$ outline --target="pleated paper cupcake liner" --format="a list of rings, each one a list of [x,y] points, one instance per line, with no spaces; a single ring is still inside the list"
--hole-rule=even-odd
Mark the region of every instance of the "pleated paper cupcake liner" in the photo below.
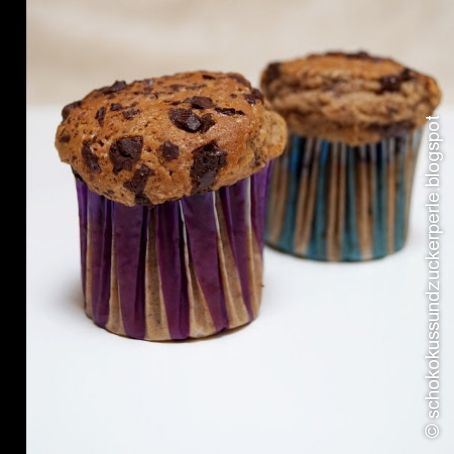
[[[305,138],[297,135],[290,135],[288,150],[272,164],[266,238],[268,244],[287,253],[312,259],[332,261],[360,261],[382,257],[399,250],[404,246],[407,237],[409,213],[414,172],[422,133],[422,127],[407,135],[389,138],[378,143],[359,146],[353,146],[316,139]]]
[[[128,207],[91,192],[81,180],[76,181],[79,206],[82,277],[86,313],[98,325],[120,335],[147,340],[172,340],[203,337],[248,323],[258,316],[262,284],[262,258],[265,216],[265,201],[269,167],[233,185],[214,192],[192,196],[153,207]]]

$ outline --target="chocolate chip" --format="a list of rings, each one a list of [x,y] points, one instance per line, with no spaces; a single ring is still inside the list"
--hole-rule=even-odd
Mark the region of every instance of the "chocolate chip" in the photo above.
[[[179,154],[179,147],[176,145],[169,141],[164,141],[159,148],[159,150],[163,158],[167,161],[173,160],[178,158]]]
[[[360,50],[356,52],[330,51],[323,54],[310,54],[307,58],[317,58],[321,56],[321,55],[337,57],[341,57],[349,59],[370,60],[368,61],[376,62],[383,61],[383,58],[370,55],[369,53],[363,50]]]
[[[153,205],[149,198],[144,194],[142,193],[140,194],[136,194],[135,197],[135,203],[138,205],[148,206],[152,206]]]
[[[253,168],[255,168],[262,167],[266,162],[266,160],[263,155],[262,156],[259,152],[255,151],[254,153],[254,157]]]
[[[226,152],[218,147],[216,141],[212,141],[193,150],[193,162],[190,173],[192,182],[192,189],[194,194],[204,192],[210,190],[218,172],[226,163]]]
[[[412,130],[415,126],[413,122],[407,120],[386,124],[371,124],[369,128],[371,130],[379,133],[381,137],[385,138],[402,136],[407,134],[409,130]]]
[[[400,76],[403,82],[404,81],[408,81],[412,79],[413,79],[413,73],[411,69],[409,68],[404,68],[401,73]]]
[[[380,94],[384,92],[392,92],[399,91],[402,83],[412,79],[412,73],[409,68],[405,68],[398,74],[392,75],[388,75],[384,76],[379,79],[380,87],[378,93]]]
[[[235,108],[228,108],[216,107],[215,110],[220,113],[224,115],[232,116],[235,115],[245,115],[243,111],[234,109]]]
[[[136,163],[140,157],[143,145],[143,136],[125,136],[115,141],[111,146],[109,152],[109,157],[113,165],[113,173],[118,173],[122,170],[132,170],[132,165]]]
[[[391,91],[398,91],[400,88],[400,83],[399,76],[397,75],[387,75],[389,76],[384,76],[380,78],[379,82],[381,87],[380,88],[380,92]]]
[[[82,102],[80,101],[75,101],[63,107],[62,111],[61,112],[62,119],[64,120],[69,116],[70,112],[72,109],[80,107],[82,104]]]
[[[202,77],[203,79],[210,80],[214,80],[215,78],[214,76],[207,74],[203,74]]]
[[[142,194],[148,179],[153,173],[152,169],[142,164],[140,168],[135,171],[131,179],[125,182],[123,186],[127,189],[135,194]]]
[[[95,115],[95,118],[98,122],[100,126],[103,126],[104,120],[105,115],[106,111],[105,107],[100,107],[97,111]]]
[[[358,51],[354,53],[348,53],[346,54],[348,58],[365,59],[375,59],[375,57],[372,57],[368,52],[364,51]]]
[[[197,109],[201,109],[201,110],[214,107],[214,104],[211,98],[202,96],[193,96],[195,97],[188,98],[184,101],[189,103],[190,104],[192,108]]]
[[[130,108],[130,109],[123,111],[122,114],[125,119],[129,120],[133,118],[138,114],[140,113],[140,110],[135,108]]]
[[[182,89],[186,88],[186,85],[182,84],[172,84],[168,87],[173,91],[180,91]]]
[[[239,83],[249,88],[251,87],[251,85],[250,83],[245,77],[238,73],[232,73],[234,72],[226,74],[228,77],[235,80]]]
[[[204,133],[208,131],[211,127],[215,125],[215,122],[211,114],[204,114],[201,118],[202,125],[201,126],[199,130],[202,133]]]
[[[104,94],[112,94],[120,91],[126,88],[127,86],[126,82],[124,81],[115,81],[111,86],[107,86],[101,88],[98,90]]]
[[[179,128],[188,132],[193,133],[197,132],[202,126],[202,122],[200,117],[195,114],[189,109],[178,108],[174,108],[169,111],[169,118],[175,126]]]
[[[207,86],[204,84],[190,84],[183,87],[187,90],[198,90],[202,88],[204,88]]]
[[[113,111],[118,111],[123,109],[123,106],[121,104],[117,103],[112,103],[110,106],[110,110]]]
[[[75,178],[80,181],[83,182],[83,180],[79,173],[78,173],[74,170],[75,169],[71,167],[71,170]]]
[[[268,65],[264,72],[263,76],[263,80],[264,84],[269,84],[275,80],[280,76],[281,72],[280,63],[276,62],[273,62]]]
[[[255,105],[257,101],[263,101],[263,96],[261,92],[257,88],[253,88],[250,93],[246,94],[243,95],[246,101],[250,104]]]
[[[69,134],[64,131],[60,134],[60,135],[58,139],[60,143],[68,143],[70,141],[71,137]]]
[[[84,163],[91,172],[97,173],[101,172],[101,168],[100,168],[97,155],[93,153],[90,147],[91,143],[90,141],[84,141],[82,147],[81,153]]]

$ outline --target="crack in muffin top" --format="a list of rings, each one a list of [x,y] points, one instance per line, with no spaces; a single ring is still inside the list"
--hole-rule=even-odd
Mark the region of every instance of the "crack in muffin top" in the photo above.
[[[268,65],[262,73],[261,86],[263,92],[272,105],[286,120],[290,131],[309,137],[318,137],[322,139],[356,145],[377,142],[386,137],[404,134],[424,124],[426,116],[431,115],[440,102],[441,94],[439,87],[433,78],[406,67],[391,59],[374,56],[362,51],[351,53],[334,51],[321,54],[312,54],[305,57],[283,62],[275,62]]]
[[[57,130],[55,143],[62,161],[70,164],[77,177],[82,179],[92,191],[126,205],[154,205],[230,185],[262,169],[269,161],[282,153],[285,146],[287,133],[285,122],[264,100],[260,91],[254,87],[240,74],[202,71],[195,71],[131,82],[117,81],[111,85],[94,90],[82,99],[65,106],[62,111],[62,121]]]

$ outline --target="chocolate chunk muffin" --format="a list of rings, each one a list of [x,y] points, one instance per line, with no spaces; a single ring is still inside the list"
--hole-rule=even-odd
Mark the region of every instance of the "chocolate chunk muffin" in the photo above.
[[[362,51],[355,53],[331,52],[310,55],[295,60],[270,63],[262,73],[261,87],[274,109],[286,119],[289,131],[288,149],[273,166],[270,200],[274,215],[268,218],[267,240],[270,245],[289,253],[309,258],[324,260],[363,260],[385,256],[402,248],[406,240],[413,175],[423,126],[440,101],[441,93],[435,80],[388,58],[378,57]]]
[[[241,74],[197,71],[126,83],[121,81],[93,91],[83,98],[64,107],[55,142],[61,159],[70,165],[75,175],[78,194],[83,285],[86,312],[97,324],[115,333],[139,339],[162,340],[203,337],[248,323],[257,316],[261,297],[265,197],[268,180],[268,163],[283,152],[287,137],[285,122],[278,114],[272,111],[259,90],[254,88]]]

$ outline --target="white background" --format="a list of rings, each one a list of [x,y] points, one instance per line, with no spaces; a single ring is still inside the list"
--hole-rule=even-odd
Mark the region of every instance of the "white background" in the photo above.
[[[434,441],[425,440],[422,429],[426,423],[425,382],[427,335],[425,240],[424,175],[426,160],[424,147],[416,173],[410,241],[404,250],[383,260],[360,264],[330,264],[300,260],[266,249],[265,291],[259,320],[233,333],[206,340],[181,343],[152,343],[121,338],[98,328],[84,315],[80,282],[76,196],[70,167],[60,164],[52,140],[59,118],[59,109],[39,107],[28,110],[27,189],[28,200],[27,261],[28,450],[31,454],[256,453],[425,454],[454,452],[454,219],[452,199],[454,192],[454,110],[442,109],[445,160],[442,175],[443,213],[442,294],[441,437]]]

